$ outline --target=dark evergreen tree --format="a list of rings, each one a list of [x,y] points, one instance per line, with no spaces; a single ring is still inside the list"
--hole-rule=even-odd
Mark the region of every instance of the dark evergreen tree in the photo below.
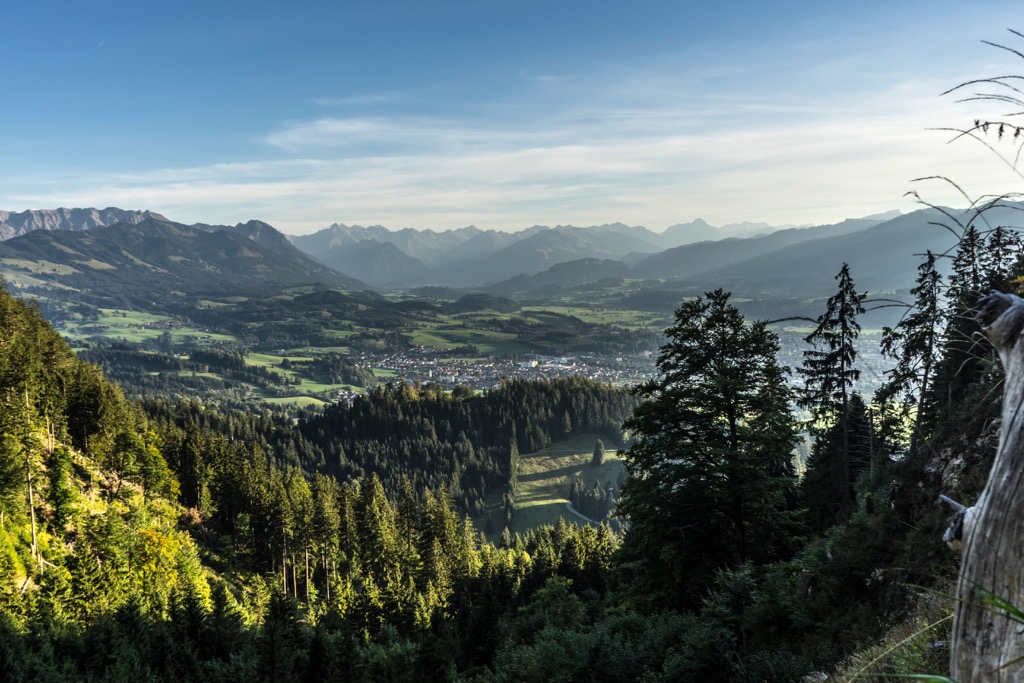
[[[836,422],[831,427],[819,431],[807,463],[807,471],[801,482],[801,488],[811,527],[820,533],[836,524],[846,521],[846,512],[843,507],[844,502],[853,498],[858,478],[871,466],[875,439],[865,403],[858,393],[852,392],[849,402],[849,413],[845,422]],[[845,470],[844,446],[849,454],[849,469]]]
[[[935,388],[930,397],[934,406],[932,418],[937,426],[960,431],[974,431],[974,426],[983,424],[998,414],[993,402],[981,396],[969,401],[973,388],[990,385],[985,378],[990,373],[997,378],[1002,372],[991,344],[978,330],[974,316],[976,302],[993,288],[1013,292],[1012,280],[1021,260],[1021,239],[1017,233],[1001,228],[994,229],[986,237],[971,221],[965,228],[954,255],[946,293],[947,307],[942,335],[942,354],[935,368]]]
[[[836,424],[840,426],[841,448],[840,452],[842,480],[837,485],[843,494],[840,519],[849,520],[852,510],[852,494],[845,482],[854,481],[849,440],[850,393],[861,372],[855,365],[857,353],[854,344],[860,332],[857,316],[865,312],[862,303],[866,295],[856,291],[848,266],[845,262],[835,279],[839,282],[838,292],[827,300],[825,312],[817,318],[817,328],[804,339],[812,348],[804,352],[804,362],[799,371],[806,381],[800,404],[810,409],[813,417],[812,432],[819,435]]]
[[[592,466],[598,467],[603,464],[605,455],[604,448],[604,442],[599,438],[596,442],[591,462]]]
[[[729,294],[719,290],[683,304],[676,312],[674,325],[666,331],[669,341],[661,349],[657,364],[660,376],[636,388],[643,401],[624,426],[636,439],[624,456],[630,477],[624,485],[618,513],[627,517],[631,525],[622,545],[620,565],[648,601],[664,605],[691,604],[702,594],[716,570],[749,562],[769,562],[789,551],[798,517],[792,508],[796,481],[792,460],[797,428],[789,407],[793,395],[776,360],[780,342],[762,321],[748,324],[729,300]]]
[[[940,342],[941,327],[944,320],[942,301],[942,275],[936,270],[936,256],[929,250],[919,268],[915,286],[911,291],[914,301],[909,310],[894,327],[884,327],[880,346],[882,353],[895,361],[895,366],[886,372],[887,381],[879,390],[877,398],[882,403],[898,400],[903,407],[903,419],[913,419],[909,448],[911,453],[916,453],[927,409],[926,396]],[[908,415],[911,405],[915,409],[912,416]]]

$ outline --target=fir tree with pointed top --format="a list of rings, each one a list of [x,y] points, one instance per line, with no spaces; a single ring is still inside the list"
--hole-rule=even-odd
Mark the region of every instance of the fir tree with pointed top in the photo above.
[[[799,403],[811,411],[815,424],[812,430],[820,433],[838,422],[841,430],[842,477],[847,484],[853,479],[849,438],[850,393],[861,373],[855,365],[857,355],[855,343],[861,329],[856,317],[865,312],[863,305],[866,294],[857,292],[848,265],[844,263],[835,278],[838,282],[838,291],[826,302],[826,311],[818,317],[816,329],[804,339],[812,347],[805,351],[803,365],[798,371],[804,377],[805,387]],[[849,485],[842,485],[842,520],[848,521],[852,511],[852,493]]]
[[[683,303],[657,360],[658,376],[635,389],[643,401],[624,426],[636,439],[624,455],[629,474],[616,512],[632,524],[620,550],[620,567],[634,582],[638,597],[653,604],[686,606],[700,599],[716,571],[750,562],[759,563],[775,561],[787,553],[798,530],[797,514],[791,507],[797,482],[791,458],[796,438],[796,423],[789,410],[792,397],[784,369],[777,364],[779,341],[763,322],[748,323],[720,289]]]
[[[894,360],[896,364],[886,372],[887,381],[878,391],[878,400],[885,402],[901,400],[905,408],[916,407],[910,439],[910,454],[916,453],[927,410],[926,397],[940,343],[940,330],[945,317],[942,304],[943,278],[936,268],[936,256],[929,250],[919,267],[915,286],[910,292],[915,299],[906,315],[893,327],[882,328],[881,353]]]

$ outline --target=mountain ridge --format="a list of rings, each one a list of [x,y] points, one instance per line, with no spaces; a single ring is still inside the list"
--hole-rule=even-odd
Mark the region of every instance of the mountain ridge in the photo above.
[[[167,220],[163,215],[151,211],[125,210],[114,207],[108,207],[104,209],[91,208],[70,208],[60,207],[56,209],[27,210],[20,212],[0,211],[0,242],[38,230],[57,231],[77,231],[121,223],[137,224],[148,218]]]
[[[293,254],[283,254],[259,244],[243,234],[229,230],[208,231],[166,220],[148,218],[136,224],[121,223],[79,231],[56,231],[38,230],[0,243],[0,262],[8,272],[8,279],[17,286],[22,279],[38,287],[42,282],[72,292],[77,290],[82,299],[128,301],[142,305],[168,307],[180,296],[269,296],[291,287],[305,286],[365,289],[362,282],[328,268],[293,248]],[[271,226],[263,224],[249,227],[260,231],[269,239]]]

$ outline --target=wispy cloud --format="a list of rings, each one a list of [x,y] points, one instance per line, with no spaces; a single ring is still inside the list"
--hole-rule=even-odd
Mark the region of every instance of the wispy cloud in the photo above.
[[[483,227],[518,229],[538,222],[588,224],[617,220],[658,229],[699,216],[718,224],[749,220],[788,223],[826,222],[912,204],[901,198],[915,176],[944,174],[965,180],[976,191],[1001,191],[1013,178],[978,144],[943,145],[947,138],[926,128],[954,124],[963,117],[950,101],[936,101],[933,84],[908,81],[883,92],[858,93],[843,99],[762,97],[710,94],[698,98],[684,92],[651,105],[654,83],[643,82],[631,90],[621,84],[610,88],[612,101],[541,107],[483,119],[413,115],[322,117],[284,123],[261,140],[264,160],[63,179],[51,192],[19,191],[17,178],[7,183],[6,207],[109,204],[154,209],[181,221],[236,222],[257,216],[291,233],[305,233],[338,221],[445,229],[473,223]],[[939,187],[929,198],[942,203],[953,198]]]

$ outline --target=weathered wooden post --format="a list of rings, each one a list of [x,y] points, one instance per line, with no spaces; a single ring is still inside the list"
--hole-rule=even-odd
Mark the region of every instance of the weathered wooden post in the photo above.
[[[1024,608],[1024,333],[1024,299],[995,291],[979,302],[977,317],[986,335],[999,353],[1005,372],[1001,432],[998,449],[988,481],[965,526],[962,565],[958,583],[951,652],[951,675],[959,682],[1024,683],[1024,624],[1010,618],[1004,611],[984,603],[994,595]]]

